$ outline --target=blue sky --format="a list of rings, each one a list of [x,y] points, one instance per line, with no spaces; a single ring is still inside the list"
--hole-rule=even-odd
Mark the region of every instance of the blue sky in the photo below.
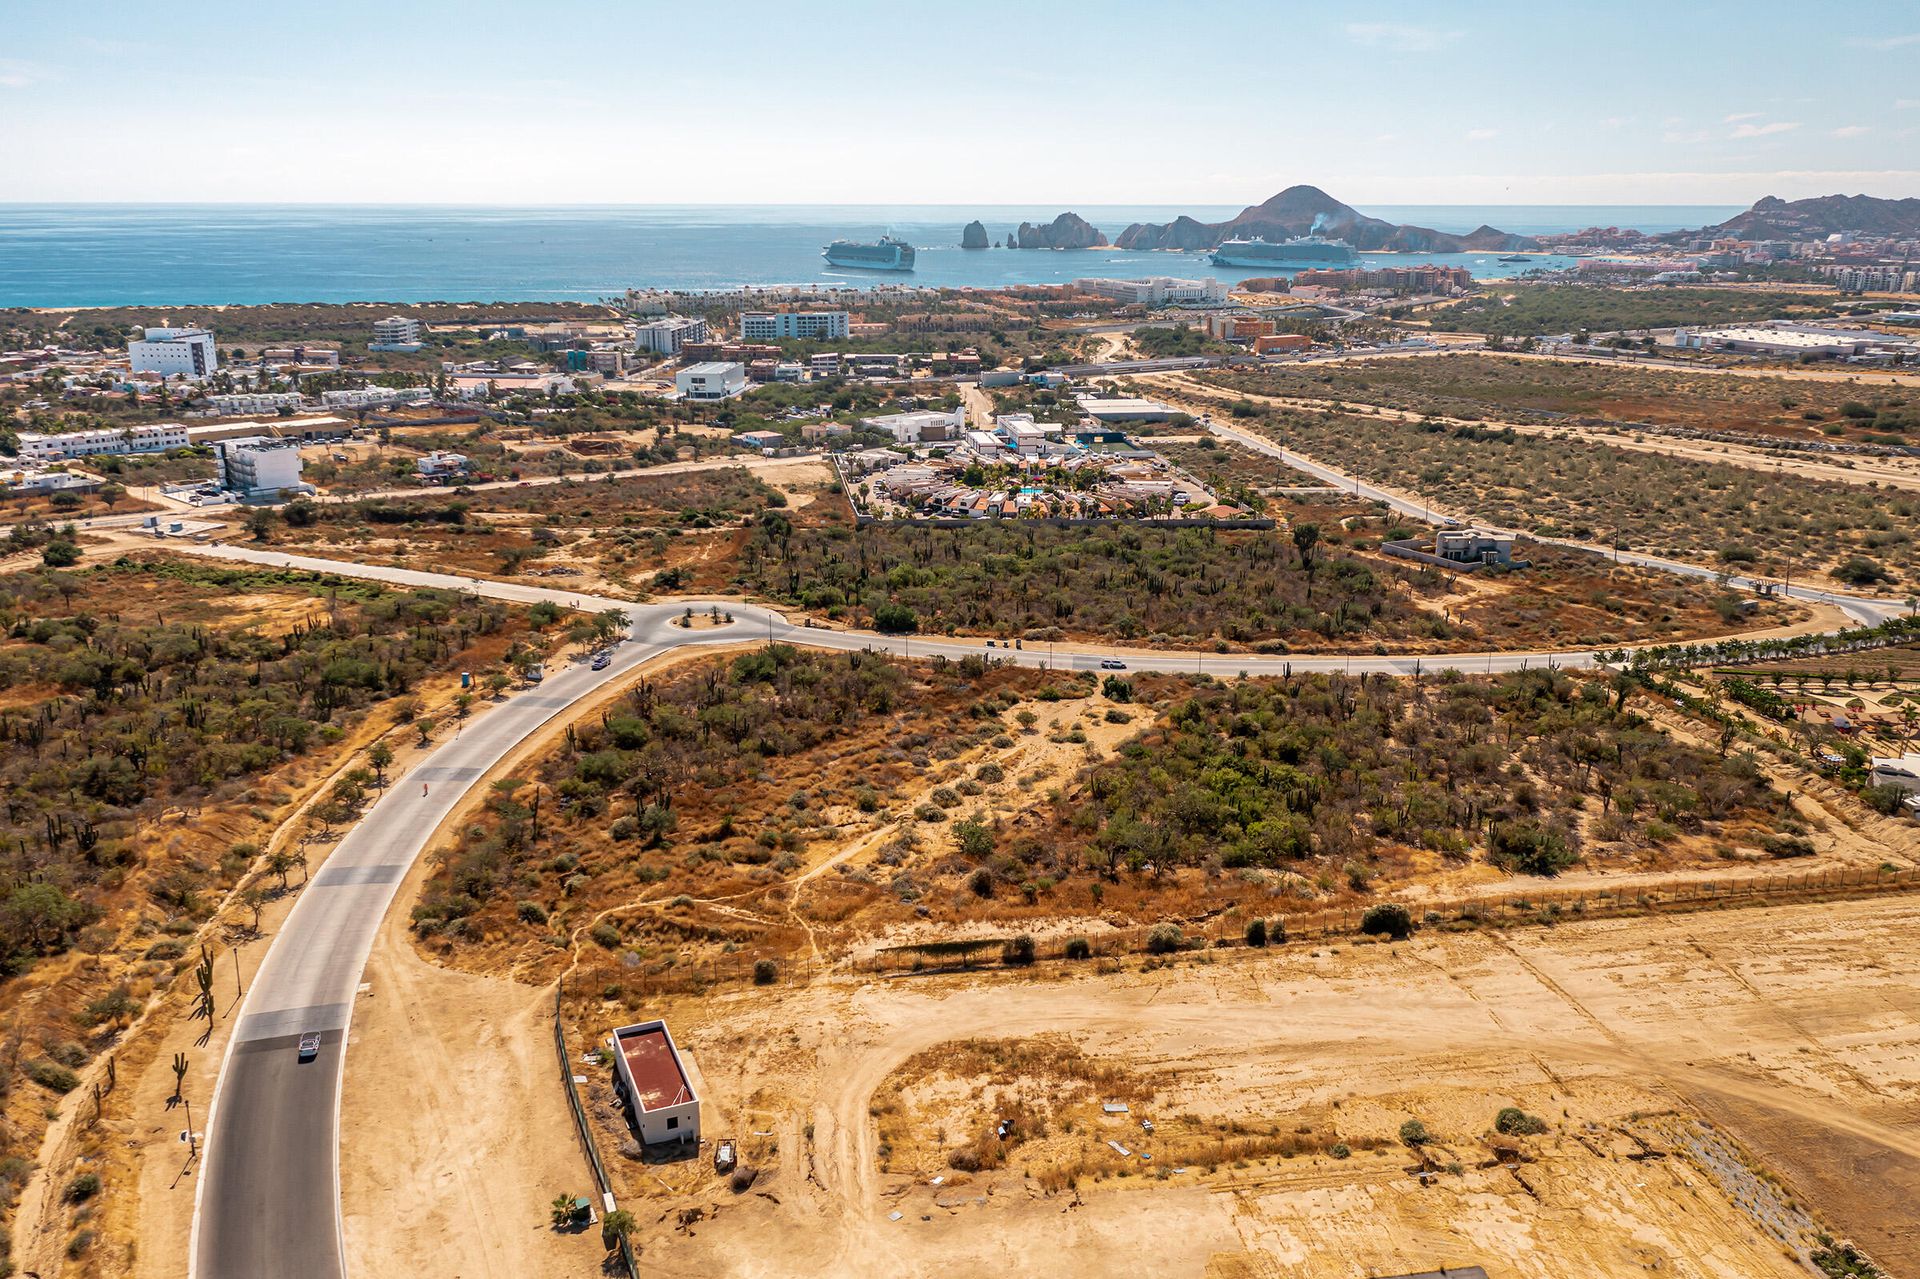
[[[1920,4],[1892,0],[1829,6],[1777,2],[1323,4],[998,0],[687,4],[362,3],[0,3],[0,201],[185,201],[1112,204],[1245,204],[1301,181],[1353,203],[1732,203],[1839,191],[1920,197]]]

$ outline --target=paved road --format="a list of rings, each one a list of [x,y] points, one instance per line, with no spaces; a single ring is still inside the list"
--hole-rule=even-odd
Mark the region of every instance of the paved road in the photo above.
[[[669,625],[676,607],[635,610],[637,635],[659,638],[623,645],[606,671],[575,665],[479,716],[408,775],[399,776],[305,886],[246,994],[224,1061],[206,1126],[205,1166],[197,1192],[190,1270],[199,1279],[330,1279],[344,1274],[338,1206],[338,1108],[345,1042],[357,989],[375,932],[409,866],[475,780],[550,717],[639,664],[675,646],[754,637],[751,625],[686,632]],[[297,1061],[297,1039],[315,1030],[323,1036],[320,1054],[311,1063]],[[567,602],[566,592],[545,591],[540,596]]]
[[[555,714],[646,660],[679,646],[773,639],[829,650],[876,650],[912,657],[988,655],[1027,666],[1096,671],[1117,660],[1134,670],[1189,671],[1226,677],[1340,670],[1408,676],[1447,668],[1493,673],[1550,665],[1577,668],[1595,665],[1594,653],[1537,651],[1409,657],[1363,655],[1281,657],[1133,651],[1083,643],[986,650],[980,642],[891,636],[796,626],[771,609],[731,602],[732,625],[692,631],[673,625],[685,603],[649,605],[557,589],[291,555],[245,547],[181,544],[172,549],[223,560],[295,568],[412,586],[458,589],[517,603],[548,601],[591,611],[623,607],[631,617],[633,638],[604,672],[576,665],[492,709],[392,786],[343,840],[299,897],[247,993],[223,1066],[207,1125],[206,1162],[196,1201],[191,1272],[198,1279],[333,1279],[344,1274],[338,1200],[338,1109],[344,1046],[357,987],[377,928],[410,865],[472,784],[509,751]],[[1863,621],[1902,612],[1898,604],[1795,589],[1796,597],[1838,604]],[[1347,488],[1351,479],[1228,427],[1216,430]],[[298,1036],[314,1030],[323,1036],[319,1058],[303,1065],[295,1058]],[[1408,500],[1361,484],[1360,491],[1416,515]],[[1709,577],[1711,570],[1639,557],[1654,567]]]

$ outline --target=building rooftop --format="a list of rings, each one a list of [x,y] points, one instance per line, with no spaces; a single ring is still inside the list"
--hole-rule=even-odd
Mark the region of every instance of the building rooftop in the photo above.
[[[634,1102],[643,1111],[695,1100],[694,1094],[662,1022],[650,1022],[616,1031],[616,1040],[635,1090]]]

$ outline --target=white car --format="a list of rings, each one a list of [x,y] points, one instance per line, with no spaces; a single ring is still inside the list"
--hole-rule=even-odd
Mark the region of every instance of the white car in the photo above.
[[[1123,670],[1127,669],[1126,663],[1118,659],[1102,659],[1100,663],[1100,668],[1106,670]]]
[[[321,1044],[321,1032],[309,1032],[302,1035],[298,1044],[298,1059],[303,1062],[313,1060],[318,1054]]]

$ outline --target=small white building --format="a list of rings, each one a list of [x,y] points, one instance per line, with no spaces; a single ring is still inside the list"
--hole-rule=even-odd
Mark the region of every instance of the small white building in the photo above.
[[[373,322],[373,340],[368,348],[373,351],[385,351],[408,352],[418,351],[422,345],[422,325],[418,319],[401,316],[393,316]]]
[[[1508,532],[1475,527],[1442,528],[1436,532],[1434,554],[1440,558],[1462,564],[1481,564],[1488,563],[1511,564],[1515,535]]]
[[[469,458],[465,455],[447,451],[434,451],[421,456],[415,463],[416,473],[425,478],[439,478],[465,474],[469,466]]]
[[[221,487],[251,501],[273,501],[291,492],[313,492],[312,486],[301,481],[302,458],[298,442],[254,437],[215,442],[217,473]]]
[[[1082,412],[1102,422],[1166,421],[1179,414],[1180,410],[1158,402],[1139,398],[1121,397],[1102,398],[1084,394],[1075,397]]]
[[[684,399],[697,401],[721,401],[746,392],[748,383],[745,366],[737,362],[707,362],[693,365],[678,371],[675,376],[676,389]]]
[[[142,338],[128,342],[129,369],[135,373],[156,373],[167,378],[181,376],[196,380],[210,376],[219,368],[213,334],[207,329],[149,327],[144,329]]]
[[[677,1143],[697,1145],[700,1133],[700,1104],[664,1020],[654,1020],[617,1028],[609,1039],[615,1055],[617,1087],[627,1105],[643,1145],[654,1146]]]
[[[1897,757],[1875,757],[1870,759],[1869,784],[1873,786],[1889,786],[1911,794],[1920,794],[1920,753],[1908,753]]]
[[[966,415],[963,407],[951,411],[917,410],[860,419],[864,426],[891,434],[898,443],[905,444],[954,440],[966,429]]]
[[[298,410],[304,405],[304,398],[299,392],[240,392],[206,396],[204,402],[211,411],[221,416],[271,415],[283,409]]]
[[[708,337],[708,325],[705,319],[674,316],[665,316],[641,325],[635,330],[634,349],[670,356],[678,354],[685,343],[706,341]]]
[[[762,342],[786,339],[836,340],[848,338],[850,331],[850,314],[845,311],[802,311],[758,312],[748,311],[740,315],[740,335],[743,342]]]

